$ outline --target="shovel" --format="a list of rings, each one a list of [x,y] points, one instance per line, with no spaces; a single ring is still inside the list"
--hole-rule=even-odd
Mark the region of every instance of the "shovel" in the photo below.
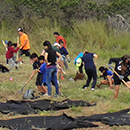
[[[23,85],[22,89],[17,93],[21,94],[23,91],[24,87],[28,84],[31,79],[31,78]]]

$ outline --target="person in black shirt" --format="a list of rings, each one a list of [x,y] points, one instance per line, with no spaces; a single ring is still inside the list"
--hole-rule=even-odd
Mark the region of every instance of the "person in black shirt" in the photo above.
[[[122,65],[124,64],[128,64],[126,66],[130,63],[128,61],[128,57],[125,53],[125,55],[119,58],[110,58],[108,64],[109,67],[112,71],[113,69],[113,68],[111,64],[114,63],[115,63],[115,70],[118,74],[120,76],[117,76],[114,72],[114,77],[113,75],[114,79],[115,88],[114,95],[114,99],[116,100],[118,96],[119,92],[119,87],[123,79],[130,87],[130,83],[128,77],[130,74],[129,67],[125,69],[127,70],[123,71]]]
[[[45,41],[43,44],[45,50],[45,54],[46,68],[46,82],[48,90],[48,94],[45,96],[50,97],[51,95],[51,79],[52,77],[52,82],[53,82],[56,89],[56,94],[59,95],[59,86],[57,80],[57,69],[56,65],[58,64],[58,66],[61,59],[61,57],[62,57],[60,53],[57,52],[53,49],[52,48],[51,43],[49,41]],[[58,59],[56,59],[57,57],[58,55]]]

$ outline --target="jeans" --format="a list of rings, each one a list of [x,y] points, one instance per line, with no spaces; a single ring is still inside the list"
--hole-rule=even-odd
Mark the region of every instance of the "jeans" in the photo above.
[[[59,86],[57,80],[57,67],[55,66],[51,67],[46,69],[46,82],[48,90],[48,95],[51,96],[51,81],[53,81],[56,91],[56,94],[59,94]]]

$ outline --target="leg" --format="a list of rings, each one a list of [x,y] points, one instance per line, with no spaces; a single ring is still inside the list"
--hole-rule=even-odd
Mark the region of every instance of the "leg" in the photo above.
[[[119,85],[115,85],[114,98],[116,100],[118,96],[119,90]]]
[[[86,73],[88,77],[87,82],[86,80],[86,85],[84,86],[88,87],[90,83],[92,78],[92,74],[90,69],[85,69]]]
[[[46,71],[46,82],[48,90],[48,95],[51,96],[51,79],[53,71],[53,67],[49,68],[47,68]],[[56,78],[57,80],[57,76],[56,74]]]
[[[94,68],[92,68],[91,72],[92,70],[92,75],[93,79],[92,88],[95,88],[95,86],[97,82],[97,74],[95,66]]]
[[[52,74],[52,80],[54,84],[56,90],[56,94],[59,94],[59,86],[57,80],[57,69],[58,68],[54,67],[53,66],[54,70]]]

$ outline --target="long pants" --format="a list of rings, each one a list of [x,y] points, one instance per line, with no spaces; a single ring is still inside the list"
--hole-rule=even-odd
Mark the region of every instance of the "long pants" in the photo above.
[[[55,66],[51,67],[46,69],[46,82],[48,90],[48,95],[51,96],[51,81],[54,81],[53,82],[56,90],[56,94],[59,94],[59,86],[57,80],[57,67]],[[51,80],[51,79],[52,79],[53,80]]]
[[[18,66],[16,62],[17,61],[15,61],[11,58],[12,59],[8,59],[9,65],[9,70],[11,70],[14,66]]]
[[[96,88],[95,87],[97,80],[97,74],[96,67],[91,67],[93,68],[85,68],[85,71],[88,77],[87,81],[86,82],[86,87],[88,87],[93,77],[92,88]]]

